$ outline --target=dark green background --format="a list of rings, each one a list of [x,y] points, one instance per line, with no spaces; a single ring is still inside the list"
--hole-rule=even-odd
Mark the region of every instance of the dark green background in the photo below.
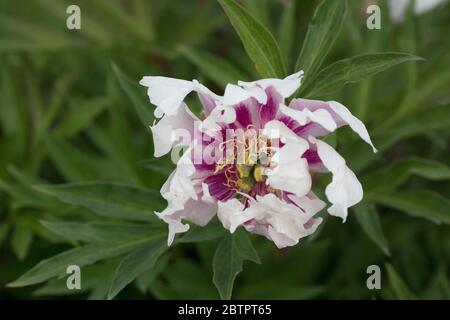
[[[88,210],[66,205],[51,205],[51,200],[32,187],[37,184],[74,182],[96,180],[117,181],[158,190],[171,167],[167,159],[154,162],[151,135],[139,119],[134,106],[140,103],[153,111],[143,88],[134,87],[135,97],[122,89],[112,66],[136,84],[143,75],[162,75],[191,80],[196,78],[220,95],[228,81],[259,79],[258,74],[219,4],[212,0],[107,0],[73,1],[51,0],[21,1],[1,0],[0,9],[0,299],[52,298],[62,296],[69,298],[104,298],[120,257],[105,260],[83,269],[83,292],[76,295],[66,290],[62,281],[22,288],[4,287],[43,259],[70,248],[74,245],[49,231],[40,224],[41,220],[90,221],[101,220]],[[394,51],[407,52],[424,57],[426,61],[406,63],[344,89],[328,97],[342,102],[366,123],[375,143],[381,150],[376,156],[346,128],[331,138],[363,183],[380,176],[380,170],[391,168],[388,175],[376,183],[374,196],[366,197],[362,206],[378,214],[389,252],[384,252],[367,236],[357,218],[359,212],[351,211],[346,224],[333,217],[326,219],[318,233],[293,248],[278,251],[273,244],[261,237],[250,237],[262,260],[261,266],[247,261],[235,285],[233,298],[339,299],[398,298],[450,299],[450,227],[444,223],[439,225],[426,219],[432,211],[441,214],[449,221],[449,161],[450,11],[448,5],[418,17],[408,14],[403,24],[394,25],[389,22],[386,4],[381,0],[382,30],[367,30],[366,25],[365,1],[350,1],[343,28],[324,64],[365,52]],[[219,298],[212,281],[212,257],[218,240],[174,246],[159,262],[159,270],[144,274],[119,294],[118,298],[173,299]],[[319,1],[295,1],[294,20],[283,27],[283,13],[290,1],[241,1],[275,36],[292,71],[314,9]],[[444,174],[429,179],[407,160],[412,157],[432,160],[431,167],[440,161]],[[380,265],[382,272],[382,289],[371,291],[366,288],[366,267],[373,264]],[[66,30],[66,5],[77,3],[81,9],[81,30]],[[398,204],[395,197],[403,191],[413,189],[428,190],[427,197],[411,197]],[[191,95],[186,102],[197,111],[198,103]],[[379,194],[390,195],[394,200],[382,200]],[[403,176],[396,184],[395,175]]]

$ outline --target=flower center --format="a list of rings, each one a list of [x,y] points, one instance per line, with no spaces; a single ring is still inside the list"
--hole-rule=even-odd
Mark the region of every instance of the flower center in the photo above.
[[[226,141],[225,145],[226,151],[226,156],[219,161],[216,167],[216,172],[224,170],[226,180],[224,183],[225,186],[236,191],[247,193],[252,190],[256,183],[266,181],[265,170],[268,168],[272,154],[270,140],[253,130],[248,130],[240,137],[238,136]]]

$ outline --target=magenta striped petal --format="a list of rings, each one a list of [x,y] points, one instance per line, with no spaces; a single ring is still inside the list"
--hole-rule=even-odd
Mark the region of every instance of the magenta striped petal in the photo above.
[[[267,98],[267,102],[265,105],[261,105],[259,109],[260,111],[260,126],[262,127],[268,122],[274,119],[275,119],[277,112],[278,114],[279,104],[283,102],[283,100],[282,96],[278,93],[271,87],[267,89],[266,90]]]
[[[220,173],[207,177],[204,181],[208,186],[210,194],[213,197],[220,201],[225,201],[229,199],[233,196],[235,195],[236,191],[231,189],[226,186],[225,185],[227,179],[224,172],[220,172]]]

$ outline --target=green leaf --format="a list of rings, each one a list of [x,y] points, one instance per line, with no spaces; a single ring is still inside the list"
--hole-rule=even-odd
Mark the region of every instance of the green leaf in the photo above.
[[[44,227],[48,229],[54,233],[59,235],[66,239],[77,241],[83,241],[87,242],[92,241],[92,232],[87,224],[83,223],[75,222],[70,222],[48,221],[41,221],[41,223]]]
[[[6,222],[2,222],[2,224],[0,224],[0,247],[3,243],[3,242],[8,234],[10,228],[10,224]]]
[[[372,138],[379,151],[385,150],[399,141],[405,139],[410,138],[431,132],[438,132],[450,127],[450,104],[431,107],[412,113],[394,126],[387,128],[381,129],[377,126],[372,131]],[[375,156],[366,157],[367,144],[362,141],[358,141],[347,148],[343,150],[343,155],[349,163],[349,166],[356,172],[360,171],[379,158]]]
[[[117,180],[124,181],[139,186],[143,186],[142,176],[138,170],[139,169],[136,163],[135,156],[133,153],[134,150],[130,149],[130,138],[122,133],[129,129],[121,126],[120,130],[120,134],[106,130],[99,126],[92,126],[87,133],[92,141],[100,149],[104,152],[109,164],[115,166],[119,172]],[[113,114],[111,118],[114,117],[121,117],[119,112]]]
[[[19,88],[17,81],[14,77],[15,70],[2,60],[0,62],[2,63],[1,74],[1,84],[0,93],[2,97],[2,108],[0,108],[0,122],[4,136],[8,136],[13,137],[15,148],[12,149],[16,156],[23,156],[26,148],[27,140],[27,129],[29,126],[29,121],[27,118],[26,106],[22,92]]]
[[[175,165],[169,160],[171,159],[152,158],[154,159],[147,159],[139,161],[138,164],[157,173],[161,174],[165,176],[169,176],[174,170],[175,169]]]
[[[211,222],[206,226],[203,227],[199,226],[192,226],[188,232],[178,239],[178,243],[190,243],[194,242],[207,241],[211,240],[216,239],[224,235],[225,230],[220,223],[215,223]]]
[[[403,41],[405,42],[402,46],[406,52],[409,52],[413,54],[417,54],[419,50],[418,45],[418,18],[414,12],[415,3],[412,0],[408,5],[405,15],[404,34]],[[406,80],[405,92],[403,96],[403,99],[398,108],[397,112],[401,114],[406,113],[415,107],[415,103],[418,86],[419,77],[418,66],[417,64],[408,64],[406,68],[405,67],[407,73]]]
[[[55,139],[47,137],[46,142],[51,160],[62,176],[69,181],[82,181],[105,178],[112,179],[120,177],[121,176],[115,169],[114,163],[111,163],[107,158],[81,148],[63,139]]]
[[[417,298],[411,291],[403,280],[398,274],[393,267],[389,264],[386,265],[386,266],[388,274],[388,278],[392,288],[394,292],[398,299],[403,300],[416,300]]]
[[[119,183],[95,182],[87,182],[85,183],[77,183],[57,185],[44,185],[36,186],[37,190],[55,197],[62,201],[67,203],[84,207],[90,209],[100,216],[119,218],[140,221],[154,222],[160,220],[154,215],[153,211],[162,209],[160,194],[152,190],[139,188]]]
[[[450,81],[450,69],[445,67],[443,71],[441,67],[443,64],[447,65],[450,59],[447,58],[445,61],[438,59],[437,62],[438,67],[434,67],[437,72],[429,72],[428,78],[423,79],[420,86],[420,90],[416,93],[416,97],[415,106],[421,106],[423,102],[425,102],[431,97],[440,91],[446,92],[445,88],[449,87]],[[396,119],[400,120],[401,118]]]
[[[385,205],[405,212],[413,216],[424,218],[436,223],[443,223],[450,224],[450,200],[433,191],[416,189],[418,190],[387,191],[373,192],[366,193],[366,197],[382,205]]]
[[[381,127],[386,127],[398,121],[417,107],[421,102],[419,98],[424,85],[429,83],[420,75],[420,79],[423,84],[419,85],[419,69],[417,64],[408,64],[404,69],[405,79],[403,87],[405,88],[402,99],[387,119],[383,122]],[[419,37],[418,18],[416,14],[414,13],[415,1],[410,1],[404,11],[404,21],[401,26],[401,32],[403,36],[399,39],[401,44],[402,50],[416,55],[419,51]]]
[[[308,28],[302,48],[296,63],[295,70],[303,70],[305,73],[305,85],[314,78],[322,63],[335,41],[341,29],[346,13],[347,2],[343,0],[331,1],[323,0],[317,7]]]
[[[9,165],[7,168],[8,173],[10,173],[17,181],[19,183],[23,186],[26,187],[26,186],[32,189],[31,185],[37,183],[41,181],[39,177],[32,176],[24,172],[23,172],[13,165]],[[47,199],[45,200],[51,200],[49,199],[51,198]]]
[[[236,277],[242,270],[244,261],[249,260],[259,264],[260,262],[258,255],[247,236],[245,231],[238,229],[233,235],[229,235],[220,243],[215,252],[213,259],[213,270],[214,272],[213,281],[219,292],[221,299],[231,299],[233,285]]]
[[[169,255],[163,254],[156,262],[154,266],[150,269],[144,272],[137,277],[135,282],[137,287],[143,294],[147,293],[152,286],[155,281],[162,272],[165,271],[168,264],[169,259]]]
[[[375,132],[375,140],[376,144],[379,149],[385,149],[401,140],[427,133],[427,132],[441,130],[450,127],[450,104],[446,104],[439,106],[425,108],[419,111],[412,113],[400,122],[394,125]]]
[[[166,300],[169,299],[181,299],[204,300],[218,299],[218,294],[212,283],[208,272],[200,265],[199,265],[192,260],[184,258],[180,256],[171,263],[167,265],[162,274],[160,279],[156,279],[150,289],[153,295],[158,299]]]
[[[26,206],[40,208],[45,208],[49,206],[53,205],[53,203],[48,203],[43,199],[39,197],[39,194],[30,190],[24,186],[20,184],[0,179],[0,191],[7,193],[10,197],[18,202],[22,206]]]
[[[137,277],[144,272],[149,270],[154,267],[155,264],[160,255],[167,249],[167,243],[165,238],[161,238],[147,243],[141,247],[136,249],[124,258],[119,265],[115,273],[108,295],[108,299],[112,299],[114,297],[124,288]]]
[[[291,53],[293,45],[295,32],[293,32],[295,28],[295,1],[289,0],[285,5],[278,28],[277,34],[278,34],[279,43],[283,58],[286,62],[289,70],[291,59]]]
[[[130,223],[114,222],[93,222],[85,223],[56,221],[40,221],[46,228],[59,235],[71,240],[87,242],[112,242],[123,241],[135,238],[141,238],[153,233],[159,233],[164,232],[164,227],[157,225],[150,225]]]
[[[90,101],[77,106],[68,114],[64,120],[55,130],[53,134],[58,137],[70,137],[75,135],[79,132],[87,127],[100,113],[104,111],[106,107],[110,104],[110,100],[106,98],[98,98]]]
[[[272,34],[245,9],[233,0],[218,0],[223,8],[229,19],[239,36],[249,56],[255,64],[257,70],[263,77],[282,78],[285,74],[285,70],[280,51],[276,42]]]
[[[303,97],[322,97],[330,94],[338,90],[348,83],[354,83],[360,81],[380,72],[404,62],[411,61],[423,60],[422,58],[412,55],[404,53],[388,52],[383,53],[373,53],[363,54],[338,61],[321,70],[313,79],[300,89],[300,95]]]
[[[0,25],[2,26],[2,30],[7,30],[8,34],[18,44],[22,44],[19,48],[24,49],[45,49],[49,50],[54,49],[59,49],[62,47],[70,45],[76,45],[80,43],[76,38],[66,37],[64,31],[57,28],[51,28],[44,24],[34,22],[33,19],[19,19],[16,17],[6,15],[2,13],[0,16]],[[18,48],[11,48],[5,47],[6,50],[10,49],[13,50]]]
[[[82,24],[83,28],[83,38],[87,40],[98,48],[99,47],[108,47],[114,42],[113,37],[118,35],[116,33],[112,33],[110,29],[106,23],[104,23],[105,19],[99,19],[95,12],[95,8],[91,7],[83,14],[83,20]],[[40,0],[39,4],[44,6],[44,11],[48,15],[54,16],[61,21],[60,23],[64,22],[67,18],[65,4],[47,0]],[[52,41],[54,46],[58,45],[59,47],[70,44],[70,42],[75,42],[76,38],[72,41],[71,37],[67,37],[66,41],[59,45],[59,41]],[[82,7],[86,7],[90,3],[84,3]],[[47,36],[50,40],[53,38]]]
[[[25,226],[20,225],[16,225],[13,231],[11,241],[11,245],[14,252],[20,261],[24,260],[28,253],[33,238],[33,234],[31,229]]]
[[[362,178],[362,182],[366,191],[380,190],[393,189],[399,186],[407,180],[410,175],[417,175],[430,180],[450,180],[450,167],[437,161],[429,159],[413,158],[406,158],[389,165],[389,166],[380,170],[374,171]]]
[[[235,83],[239,80],[248,80],[248,76],[247,76],[235,66],[224,59],[206,52],[187,48],[180,49],[184,55],[194,64],[210,79],[216,83],[224,88],[229,83]]]
[[[89,3],[95,11],[99,11],[106,15],[108,20],[115,26],[116,26],[121,30],[125,30],[138,41],[151,42],[153,35],[151,31],[151,25],[149,29],[149,25],[147,21],[145,28],[141,28],[141,27],[137,22],[135,17],[129,14],[129,11],[122,5],[116,1],[111,4],[111,2],[95,1],[97,2],[89,2]]]
[[[386,255],[390,255],[387,241],[383,232],[379,216],[377,211],[372,207],[365,204],[360,204],[353,209],[357,212],[355,216],[358,222],[363,230],[367,235]]]
[[[270,17],[270,10],[268,4],[269,0],[260,0],[256,1],[252,0],[243,0],[242,3],[243,5],[251,15],[269,30],[271,30],[271,25],[272,25]]]
[[[137,84],[138,80],[134,81],[127,76],[116,64],[112,63],[112,68],[115,75],[118,81],[120,86],[132,103],[143,125],[147,127],[152,124],[155,118],[143,93],[143,90]]]
[[[64,74],[58,79],[56,79],[51,89],[51,93],[48,99],[47,107],[45,109],[42,119],[42,125],[43,131],[47,131],[54,121],[56,116],[58,116],[60,111],[63,106],[63,101],[70,89],[73,81],[78,70],[74,70],[70,73]]]
[[[118,241],[93,243],[83,246],[74,248],[42,261],[16,280],[8,284],[9,287],[21,287],[36,284],[47,280],[54,277],[64,275],[68,266],[73,265],[77,265],[81,267],[91,264],[97,261],[122,254],[134,249],[148,242],[155,241],[155,239],[165,239],[166,235],[162,230],[158,233],[152,233],[150,228],[148,235],[144,237],[136,237],[130,238],[125,241]]]
[[[300,285],[289,283],[285,283],[274,280],[268,280],[261,283],[248,285],[239,290],[238,299],[246,300],[246,299],[269,300],[275,299],[278,300],[306,300],[315,298],[325,292],[325,287],[321,286],[307,285]],[[273,295],[275,291],[277,295]]]
[[[421,293],[421,299],[428,300],[446,300],[450,299],[450,284],[447,278],[446,271],[446,267],[443,263],[440,267],[432,272],[432,276],[427,285],[425,290]]]
[[[33,296],[41,297],[58,296],[65,296],[76,295],[87,292],[91,292],[87,299],[103,300],[106,299],[107,293],[117,264],[116,259],[111,259],[104,263],[100,263],[93,265],[84,267],[81,274],[82,278],[81,288],[78,290],[68,290],[66,282],[67,278],[65,277],[58,279],[52,279],[33,292]]]
[[[183,28],[177,28],[176,37],[164,37],[172,40],[168,46],[169,47],[185,46],[186,45],[190,46],[199,43],[217,28],[225,23],[225,17],[213,10],[215,3],[211,1],[200,3],[191,14],[187,15],[183,22]],[[173,25],[169,23],[169,32],[174,33]],[[166,40],[160,38],[160,40]]]

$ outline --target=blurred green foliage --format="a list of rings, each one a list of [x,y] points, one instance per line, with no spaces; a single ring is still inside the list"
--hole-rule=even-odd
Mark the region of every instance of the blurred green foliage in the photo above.
[[[260,78],[264,64],[256,69],[220,4],[211,0],[66,0],[4,1],[0,3],[0,298],[12,299],[60,297],[102,299],[107,297],[171,299],[220,298],[213,284],[212,262],[215,250],[225,233],[216,221],[203,230],[196,228],[178,240],[178,244],[164,252],[154,240],[166,238],[165,226],[147,220],[153,211],[165,205],[157,193],[173,166],[168,158],[153,160],[152,141],[147,126],[155,120],[145,92],[137,83],[143,75],[160,75],[186,79],[197,79],[220,94],[227,82]],[[301,50],[310,21],[319,1],[281,0],[242,0],[242,4],[274,37],[282,53],[274,59],[282,59],[289,72],[305,58],[322,61],[311,70],[318,72],[335,61],[370,52],[405,52],[423,57],[425,62],[409,62],[322,97],[341,101],[366,123],[379,152],[375,155],[345,128],[334,137],[337,147],[360,178],[366,191],[364,201],[352,210],[345,226],[337,219],[327,218],[317,233],[293,248],[278,251],[271,242],[256,236],[249,236],[262,263],[245,262],[243,271],[238,277],[231,297],[238,299],[303,299],[318,298],[450,299],[450,293],[450,184],[449,179],[450,87],[450,14],[449,5],[420,16],[413,15],[410,7],[402,24],[391,24],[386,1],[349,1],[342,29],[330,42],[330,51],[322,57]],[[68,291],[65,285],[65,266],[73,261],[82,265],[82,291]],[[382,30],[367,30],[365,8],[369,2],[377,2],[382,8]],[[81,9],[81,30],[68,30],[65,25],[67,5],[77,3]],[[366,268],[374,263],[382,269],[382,290],[368,290]],[[22,288],[5,287],[39,262],[53,256],[39,267],[43,270],[15,283]],[[232,239],[219,247],[233,256]],[[250,250],[242,260],[259,261]],[[60,187],[48,185],[77,182],[82,184]],[[195,110],[199,104],[193,99],[187,103]],[[275,68],[284,72],[281,61]]]

